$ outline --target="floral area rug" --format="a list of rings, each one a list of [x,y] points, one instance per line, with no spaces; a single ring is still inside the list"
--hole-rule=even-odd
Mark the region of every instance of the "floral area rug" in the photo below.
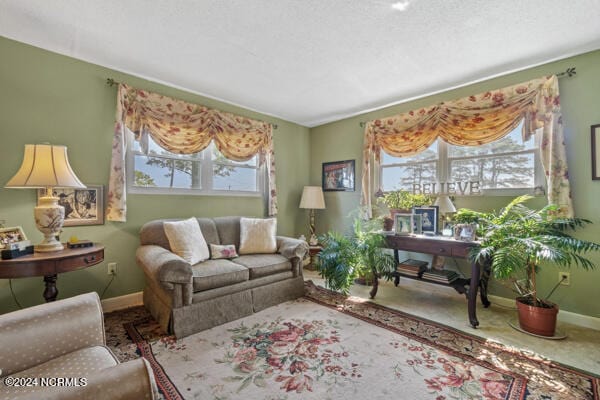
[[[178,340],[163,333],[156,322],[140,307],[106,315],[107,339],[109,346],[122,361],[143,356],[150,361],[162,394],[166,399],[388,399],[392,398],[448,400],[453,399],[599,399],[599,377],[548,361],[534,355],[516,351],[420,318],[356,298],[343,296],[306,282],[306,297],[269,308],[253,315]]]

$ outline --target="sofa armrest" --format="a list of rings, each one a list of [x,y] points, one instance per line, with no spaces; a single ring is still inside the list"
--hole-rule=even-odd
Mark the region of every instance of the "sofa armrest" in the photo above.
[[[137,249],[136,258],[139,266],[143,268],[148,275],[158,283],[190,284],[192,281],[192,274],[191,265],[182,258],[168,250],[160,246],[154,245],[142,245]]]
[[[3,376],[22,371],[67,353],[86,347],[105,344],[105,336],[102,311],[98,293],[92,292],[73,297],[20,310],[6,314],[0,316],[0,340],[2,351],[0,351],[0,365]]]
[[[293,238],[281,236],[276,236],[277,244],[277,252],[285,257],[289,259],[297,258],[301,260],[305,257],[309,250],[309,246],[305,241]]]
[[[27,399],[39,399],[41,394],[47,400],[151,400],[160,398],[152,370],[148,362],[143,358],[139,358],[108,368],[102,370],[87,379],[85,386],[73,387],[52,388],[46,392],[37,392],[23,398]]]

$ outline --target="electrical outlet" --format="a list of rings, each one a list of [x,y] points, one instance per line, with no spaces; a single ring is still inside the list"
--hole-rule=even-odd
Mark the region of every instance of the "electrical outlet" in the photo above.
[[[559,280],[561,285],[564,285],[569,286],[570,284],[570,273],[568,272],[564,272],[560,271],[559,274]]]
[[[108,275],[116,275],[117,273],[117,263],[115,262],[110,262],[112,263],[108,263],[108,267],[107,271]]]

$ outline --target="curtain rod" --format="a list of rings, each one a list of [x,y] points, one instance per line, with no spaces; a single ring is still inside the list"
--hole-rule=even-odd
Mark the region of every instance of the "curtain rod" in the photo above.
[[[576,74],[576,67],[569,67],[563,72],[555,74],[557,78],[561,79],[562,78],[575,76]],[[358,123],[360,127],[363,128],[366,126],[366,122],[362,121]]]
[[[111,87],[118,84],[123,83],[115,80],[116,79],[111,78],[107,78],[106,80],[106,84]],[[278,129],[278,125],[273,123],[258,120],[261,122],[265,122],[271,125],[274,130]]]

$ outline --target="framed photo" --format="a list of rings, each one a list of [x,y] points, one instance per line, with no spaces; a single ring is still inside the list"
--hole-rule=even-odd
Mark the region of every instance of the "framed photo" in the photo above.
[[[454,227],[454,239],[464,241],[476,241],[476,224],[456,224]]]
[[[422,234],[422,215],[420,214],[413,214],[413,232],[416,234]]]
[[[355,160],[347,160],[343,161],[322,163],[322,185],[323,191],[355,191]]]
[[[414,223],[413,218],[413,214],[405,213],[397,213],[394,217],[394,230],[396,235],[409,235],[413,233],[413,225]]]
[[[444,224],[442,230],[442,236],[453,237],[454,235],[454,223],[450,221],[444,221]]]
[[[0,228],[0,249],[9,249],[11,244],[14,244],[22,241],[26,241],[27,238],[23,231],[22,227],[18,226],[16,227]]]
[[[591,126],[591,140],[592,174],[592,180],[600,180],[600,160],[597,158],[600,157],[600,124],[596,124]]]
[[[436,234],[438,229],[437,224],[439,211],[438,206],[426,206],[422,207],[413,207],[413,213],[421,216],[421,227],[422,233],[429,233]]]
[[[104,224],[104,197],[102,185],[87,185],[86,189],[61,188],[54,188],[54,195],[59,198],[58,204],[65,208],[65,215],[64,226],[100,225]],[[45,195],[45,190],[41,188],[38,192],[38,197]]]

